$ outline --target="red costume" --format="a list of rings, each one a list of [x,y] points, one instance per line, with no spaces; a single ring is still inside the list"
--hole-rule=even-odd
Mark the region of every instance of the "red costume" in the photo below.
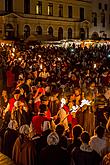
[[[43,115],[37,115],[39,116],[34,116],[32,119],[32,124],[36,132],[36,134],[41,135],[43,131],[42,128],[44,121],[49,121],[51,120]]]

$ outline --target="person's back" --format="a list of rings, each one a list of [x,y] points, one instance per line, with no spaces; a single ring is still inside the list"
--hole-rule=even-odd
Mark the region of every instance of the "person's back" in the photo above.
[[[75,163],[75,165],[99,165],[98,158],[99,160],[99,156],[94,150],[90,149],[92,150],[85,149],[87,150],[83,150],[79,148],[76,148],[72,153],[73,158]]]
[[[95,130],[96,135],[92,136],[90,140],[90,144],[91,148],[97,152],[99,154],[101,154],[101,152],[106,146],[106,139],[104,138],[104,134],[105,130],[104,127],[100,126],[97,126]]]
[[[76,165],[99,165],[100,161],[100,156],[96,151],[92,150],[88,144],[88,143],[90,139],[89,134],[87,132],[83,132],[81,135],[82,143],[80,147],[76,147],[72,152],[71,157],[71,162],[73,162],[74,160],[75,164]]]
[[[80,147],[82,143],[80,138],[83,128],[79,125],[77,125],[73,127],[73,137],[74,137],[73,141],[68,147],[68,151],[70,154],[72,150],[77,147]]]
[[[15,130],[11,129],[7,129],[4,135],[4,147],[3,145],[4,154],[10,157],[11,159],[12,157],[12,152],[15,141],[16,140],[18,136],[18,132]]]
[[[40,165],[61,165],[61,164],[65,165],[69,165],[69,157],[66,149],[61,148],[58,144],[59,144],[59,135],[58,137],[57,133],[53,132],[52,133],[48,135],[47,140],[48,146],[42,149],[40,155]]]
[[[52,146],[48,146],[41,151],[41,156],[42,160],[41,158],[41,164],[39,165],[45,165],[43,164],[48,165],[61,165],[61,164],[65,165],[69,165],[69,160],[67,154],[68,156],[67,152],[68,151],[61,148],[61,147],[57,145],[58,146],[50,145]]]

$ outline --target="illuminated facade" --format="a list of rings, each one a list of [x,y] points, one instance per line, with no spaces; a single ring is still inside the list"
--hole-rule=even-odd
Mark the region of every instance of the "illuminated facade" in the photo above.
[[[40,34],[38,35],[48,34],[52,35],[60,39],[83,38],[89,38],[90,36],[91,20],[91,1],[89,0],[84,0],[86,1],[80,0],[50,0],[0,0],[0,37],[2,38],[6,38],[10,39],[14,37],[15,38],[26,38],[31,34]]]
[[[5,38],[9,39],[16,38],[21,38],[25,39],[32,34],[46,35],[49,34],[49,35],[57,37],[59,40],[62,39],[80,38],[84,39],[91,38],[99,38],[97,37],[106,38],[110,38],[110,4],[109,0],[103,0],[105,1],[99,0],[60,0],[62,1],[54,0],[4,0],[0,0],[0,38]]]
[[[92,38],[99,38],[97,37],[106,38],[110,38],[110,0],[103,0],[105,1],[99,0],[93,0],[92,3],[92,20],[91,24],[90,33]]]

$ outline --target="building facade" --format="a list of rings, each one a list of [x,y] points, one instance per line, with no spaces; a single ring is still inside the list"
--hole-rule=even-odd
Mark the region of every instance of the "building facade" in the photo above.
[[[0,38],[12,39],[15,38],[21,38],[25,39],[32,34],[36,34],[40,35],[47,34],[54,36],[58,38],[58,40],[63,39],[80,38],[84,39],[85,38],[89,38],[90,36],[91,21],[92,5],[91,0],[84,0],[86,1],[80,0],[49,0],[0,0]]]
[[[91,26],[90,30],[91,38],[110,38],[110,0],[103,0],[105,1],[99,0],[93,0],[92,3],[92,19]]]

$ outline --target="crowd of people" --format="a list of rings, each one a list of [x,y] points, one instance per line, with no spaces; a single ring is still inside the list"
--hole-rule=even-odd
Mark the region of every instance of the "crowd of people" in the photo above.
[[[74,44],[66,48],[49,45],[38,45],[34,47],[32,46],[22,51],[18,46],[5,44],[1,44],[0,49],[0,95],[1,93],[0,102],[0,149],[1,153],[8,156],[17,165],[49,165],[53,164],[58,165],[62,164],[67,165],[106,165],[110,164],[110,144],[109,140],[110,136],[110,60],[110,45],[105,44],[86,47],[77,46]]]

